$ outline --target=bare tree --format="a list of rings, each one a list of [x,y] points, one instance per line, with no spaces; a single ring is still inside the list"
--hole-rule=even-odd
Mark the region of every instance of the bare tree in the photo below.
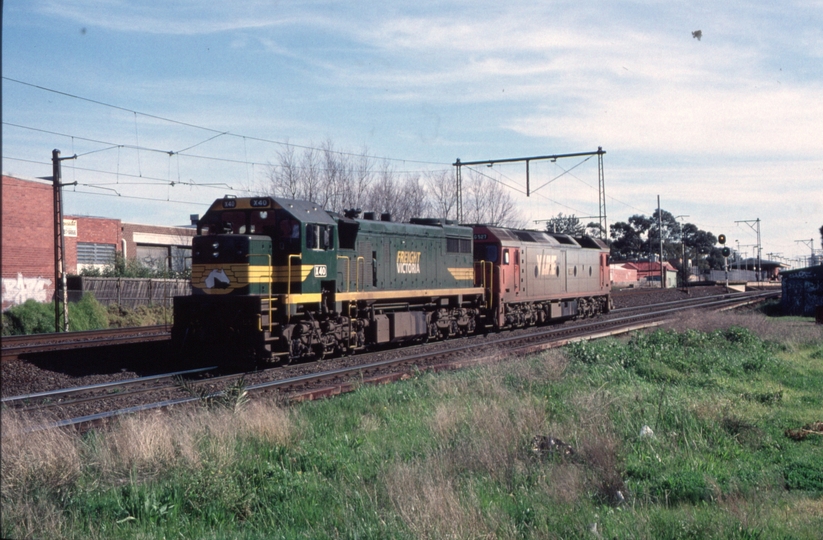
[[[348,160],[347,167],[347,180],[342,187],[341,202],[341,206],[339,210],[351,208],[363,208],[367,202],[370,188],[375,176],[374,169],[374,161],[368,154],[368,148],[364,146],[358,156]]]
[[[376,163],[365,147],[359,155],[343,153],[335,149],[332,141],[328,138],[317,148],[307,148],[298,153],[293,146],[286,144],[277,154],[276,164],[270,166],[268,184],[260,191],[282,197],[312,201],[331,211],[341,212],[349,208],[359,208],[363,210],[392,214],[394,221],[407,221],[413,217],[424,217],[433,213],[436,217],[456,218],[456,195],[454,178],[450,171],[444,170],[429,172],[423,178],[418,174],[398,174],[387,159]],[[523,226],[510,193],[494,180],[472,171],[464,185],[464,221],[468,223],[484,223],[501,226]]]
[[[401,179],[399,203],[396,210],[397,214],[392,218],[397,221],[407,222],[414,217],[426,217],[429,213],[430,204],[428,198],[426,190],[421,181],[421,177],[417,174],[407,174]]]
[[[463,222],[468,223],[481,223],[496,226],[523,227],[523,221],[517,212],[515,204],[510,193],[500,184],[487,176],[471,171],[464,185],[464,211]]]
[[[383,160],[380,165],[370,189],[367,206],[371,210],[378,213],[390,213],[397,216],[400,202],[400,190],[395,173],[390,164],[387,160]]]
[[[456,183],[453,172],[448,170],[440,170],[438,171],[430,171],[425,174],[425,183],[430,201],[431,212],[437,217],[452,219],[456,219],[456,205],[457,201],[456,192]]]
[[[277,152],[277,164],[270,165],[269,178],[269,185],[264,187],[263,192],[270,193],[274,195],[294,199],[302,195],[301,184],[301,175],[294,152],[294,147],[287,144]]]

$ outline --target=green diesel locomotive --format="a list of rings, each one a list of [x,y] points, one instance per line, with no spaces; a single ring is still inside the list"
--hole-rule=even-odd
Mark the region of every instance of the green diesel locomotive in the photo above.
[[[610,305],[606,246],[600,241],[497,228],[460,226],[445,219],[412,219],[410,223],[396,223],[388,216],[349,210],[342,215],[327,211],[310,202],[269,197],[243,198],[228,197],[215,201],[200,221],[192,247],[192,295],[174,298],[173,346],[188,356],[286,363],[297,358],[321,358],[327,355],[347,354],[382,344],[426,341],[605,312]],[[527,273],[535,263],[534,277]]]

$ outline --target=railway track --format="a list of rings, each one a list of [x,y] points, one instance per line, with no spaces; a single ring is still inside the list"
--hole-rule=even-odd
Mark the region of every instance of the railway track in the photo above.
[[[61,351],[106,346],[168,340],[170,336],[170,327],[166,325],[153,326],[59,333],[38,334],[22,336],[8,336],[3,338],[0,358],[4,361],[15,359],[27,354]]]
[[[329,369],[332,361],[319,362],[310,367],[311,372],[291,376],[281,367],[262,372],[224,375],[191,382],[216,388],[208,397],[219,397],[223,391],[216,389],[218,383],[230,384],[250,375],[262,376],[263,380],[246,385],[245,390],[250,393],[277,392],[293,402],[340,394],[364,384],[388,382],[408,377],[415,371],[455,369],[495,361],[505,356],[530,354],[576,341],[626,333],[664,324],[678,312],[694,308],[724,310],[762,301],[780,294],[773,292],[732,294],[646,306],[644,313],[629,313],[638,309],[622,309],[618,316],[571,324],[539,328],[527,333],[504,333],[451,342],[440,342],[449,345],[448,349],[428,350],[424,347],[408,348],[398,357],[369,362],[378,353],[338,359],[351,364]],[[97,401],[103,406],[114,406],[102,412],[72,416],[46,424],[40,427],[86,427],[99,424],[109,419],[141,411],[186,405],[202,399],[180,388],[179,377],[205,373],[214,368],[189,371],[50,392],[5,398],[2,405],[37,412],[56,405],[71,410],[73,405]],[[125,397],[133,398],[137,394],[160,393],[174,391],[179,396],[119,408],[115,403]]]

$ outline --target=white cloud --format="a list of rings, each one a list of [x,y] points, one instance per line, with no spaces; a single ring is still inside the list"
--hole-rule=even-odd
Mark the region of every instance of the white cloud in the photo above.
[[[36,7],[43,14],[70,19],[86,26],[102,28],[116,32],[180,35],[192,35],[251,29],[288,24],[295,21],[289,16],[284,16],[275,3],[259,0],[240,0],[229,2],[202,2],[194,0],[181,0],[161,2],[134,2],[126,0],[80,0],[69,3],[45,0]]]

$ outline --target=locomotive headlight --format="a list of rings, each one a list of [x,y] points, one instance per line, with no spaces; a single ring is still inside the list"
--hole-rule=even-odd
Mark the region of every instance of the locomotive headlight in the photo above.
[[[219,257],[219,252],[215,251],[216,252],[213,252],[212,256],[215,258]]]
[[[218,242],[214,242],[212,245],[213,249],[215,249],[215,250],[219,247],[219,243]]]

